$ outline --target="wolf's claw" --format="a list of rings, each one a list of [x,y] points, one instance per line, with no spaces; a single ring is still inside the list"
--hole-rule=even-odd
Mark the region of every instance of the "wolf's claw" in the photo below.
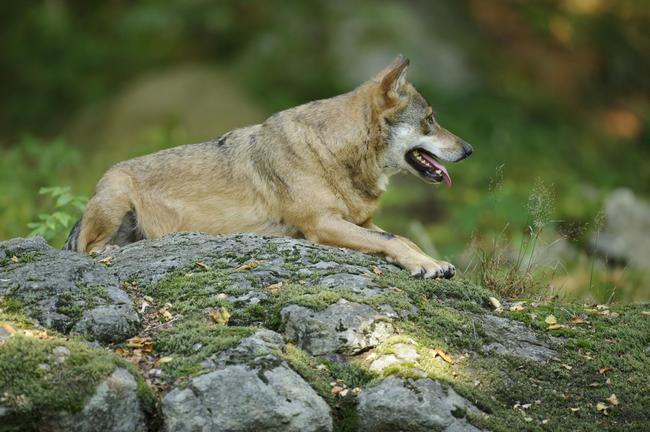
[[[455,274],[455,268],[452,264],[442,261],[436,261],[431,258],[431,261],[417,266],[411,271],[411,275],[416,277],[427,278],[444,278],[448,279],[453,277]]]

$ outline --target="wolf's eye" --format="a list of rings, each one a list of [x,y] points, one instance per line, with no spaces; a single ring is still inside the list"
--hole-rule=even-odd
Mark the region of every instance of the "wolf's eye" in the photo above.
[[[424,125],[423,125],[426,132],[427,133],[428,133],[432,132],[435,127],[435,120],[433,116],[433,114],[429,114],[424,120]]]

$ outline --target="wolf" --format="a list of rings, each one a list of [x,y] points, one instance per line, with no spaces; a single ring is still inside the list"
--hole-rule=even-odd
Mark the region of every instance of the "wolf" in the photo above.
[[[273,236],[288,236],[384,256],[417,276],[452,278],[456,271],[452,264],[429,257],[411,240],[385,231],[373,223],[373,215],[392,175],[400,171],[407,171],[428,183],[444,183],[451,187],[452,180],[443,162],[458,162],[473,153],[473,147],[439,125],[436,120],[431,106],[406,78],[409,60],[400,55],[374,77],[348,93],[327,99],[314,101],[276,113],[260,124],[236,129],[210,141],[171,148],[116,164],[99,181],[82,217],[74,226],[63,248],[83,252],[97,252],[143,239],[155,239],[174,231],[199,231],[212,234],[247,232]]]

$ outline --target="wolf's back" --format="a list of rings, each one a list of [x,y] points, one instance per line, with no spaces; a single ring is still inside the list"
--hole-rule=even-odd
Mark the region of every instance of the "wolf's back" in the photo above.
[[[81,223],[81,218],[76,221],[76,222],[73,226],[68,237],[65,242],[63,248],[65,250],[77,251],[77,241],[79,236]]]

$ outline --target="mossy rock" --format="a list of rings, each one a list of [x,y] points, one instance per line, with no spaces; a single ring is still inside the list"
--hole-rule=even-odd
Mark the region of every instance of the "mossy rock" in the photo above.
[[[0,311],[0,431],[24,431],[39,430],[58,431],[77,430],[86,431],[103,430],[140,431],[145,429],[147,423],[153,423],[152,419],[155,412],[155,396],[136,368],[106,349],[94,348],[79,340],[65,338],[55,332],[33,326],[27,318],[16,320],[16,314],[7,314]]]
[[[391,375],[397,378],[386,383],[400,387],[396,393],[418,392],[418,388],[431,389],[430,401],[441,399],[439,406],[452,407],[448,402],[456,397],[463,398],[462,407],[451,408],[446,419],[456,425],[495,431],[526,430],[642,430],[650,421],[650,396],[646,390],[650,373],[650,305],[612,305],[595,307],[554,302],[523,302],[514,304],[498,298],[503,306],[495,310],[495,294],[466,280],[420,280],[379,258],[344,249],[314,245],[302,240],[264,237],[246,234],[216,236],[194,233],[178,233],[156,240],[139,242],[94,258],[108,264],[101,267],[126,291],[141,314],[140,338],[150,340],[150,349],[137,354],[140,370],[162,397],[173,391],[215,381],[201,378],[230,366],[275,367],[282,363],[297,373],[330,406],[333,430],[350,431],[385,427],[395,419],[385,419],[383,427],[359,417],[358,402],[362,394],[379,394],[371,389]],[[247,349],[244,341],[263,330],[283,335],[286,343],[277,349],[251,366],[249,357],[232,357],[224,364],[224,353]],[[336,304],[352,304],[366,316],[390,326],[392,332],[371,338],[373,325],[356,325],[344,315],[328,316]],[[329,337],[347,339],[327,346],[313,356],[305,340]],[[8,295],[3,299],[5,310],[20,313],[23,299]],[[130,359],[135,357],[132,344],[122,343],[111,347]],[[301,310],[298,326],[288,321],[282,310]],[[351,350],[349,341],[365,331],[363,342]],[[200,389],[200,394],[209,400],[218,389]],[[410,416],[412,405],[399,408]]]

